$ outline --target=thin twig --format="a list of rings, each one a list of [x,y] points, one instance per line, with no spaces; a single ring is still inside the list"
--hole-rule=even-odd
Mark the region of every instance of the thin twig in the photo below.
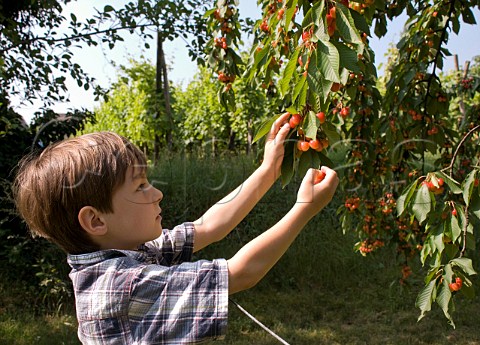
[[[465,135],[459,143],[452,157],[452,159],[449,166],[441,170],[442,171],[450,170],[449,174],[453,179],[453,166],[455,162],[457,156],[459,152],[459,150],[469,136],[475,131],[479,129],[480,129],[480,125],[473,127],[470,131],[465,134]]]

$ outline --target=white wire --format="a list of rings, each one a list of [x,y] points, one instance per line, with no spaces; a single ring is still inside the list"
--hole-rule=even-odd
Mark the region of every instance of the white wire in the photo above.
[[[286,345],[291,345],[263,324],[252,315],[249,313],[242,307],[236,302],[234,300],[230,299],[230,300],[235,306],[252,320],[256,323],[267,332],[283,344]]]

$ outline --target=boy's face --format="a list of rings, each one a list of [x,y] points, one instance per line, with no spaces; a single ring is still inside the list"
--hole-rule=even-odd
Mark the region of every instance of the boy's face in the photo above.
[[[139,245],[157,238],[162,234],[161,218],[161,209],[159,204],[163,197],[162,192],[151,185],[147,179],[144,169],[129,167],[126,173],[125,181],[113,194],[113,213],[104,214],[104,218],[106,222],[108,231],[106,235],[108,242],[107,246],[111,248],[120,249],[135,250]]]

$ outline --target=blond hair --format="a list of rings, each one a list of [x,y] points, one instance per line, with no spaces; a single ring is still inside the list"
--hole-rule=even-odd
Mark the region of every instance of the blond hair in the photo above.
[[[146,170],[146,159],[142,152],[125,138],[112,132],[98,132],[64,140],[49,146],[39,155],[33,153],[26,156],[19,162],[19,168],[13,186],[13,192],[16,205],[20,214],[25,220],[32,234],[43,237],[58,245],[66,252],[72,254],[79,254],[95,251],[99,249],[81,226],[78,220],[78,214],[83,206],[92,206],[102,212],[113,212],[112,205],[112,197],[115,190],[124,183],[128,166],[140,167]]]

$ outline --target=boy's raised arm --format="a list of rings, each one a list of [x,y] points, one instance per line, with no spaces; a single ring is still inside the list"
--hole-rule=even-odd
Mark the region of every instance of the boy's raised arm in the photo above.
[[[195,226],[195,233],[194,252],[210,244],[223,238],[239,224],[270,188],[279,176],[284,154],[284,148],[283,143],[289,131],[288,118],[290,114],[287,113],[280,116],[274,123],[266,139],[265,148],[264,159],[260,167],[254,171],[252,175],[233,191],[214,205],[200,218],[194,222]]]
[[[335,172],[328,168],[323,167],[322,170],[325,174],[324,180],[318,184],[314,184],[314,176],[320,172],[314,169],[310,169],[306,175],[299,190],[296,203],[288,213],[276,224],[271,228],[252,240],[243,247],[228,261],[229,279],[229,294],[230,294],[250,288],[260,281],[282,256],[286,251],[300,232],[310,219],[329,203],[333,196],[338,184],[338,178]]]

